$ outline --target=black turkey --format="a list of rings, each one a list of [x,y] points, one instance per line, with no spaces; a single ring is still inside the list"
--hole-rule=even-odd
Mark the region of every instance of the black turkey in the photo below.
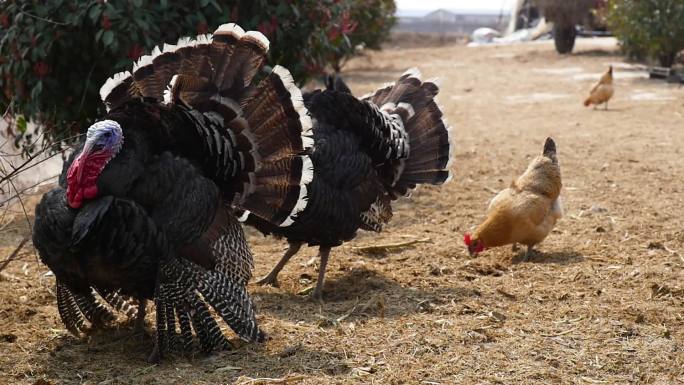
[[[434,99],[439,90],[434,82],[421,80],[417,70],[409,70],[394,83],[358,100],[340,78],[330,77],[326,79],[327,89],[305,94],[304,101],[312,119],[315,144],[311,156],[314,168],[314,177],[308,188],[308,204],[289,227],[278,227],[249,212],[242,212],[240,219],[264,233],[285,237],[289,243],[289,248],[271,272],[257,283],[278,286],[277,274],[304,243],[319,246],[320,265],[318,279],[312,297],[320,301],[329,253],[332,248],[354,238],[359,228],[379,232],[392,216],[391,202],[401,196],[407,195],[419,184],[443,184],[449,180],[450,141],[448,128],[442,118],[442,113]]]
[[[240,225],[233,213],[235,207],[247,210],[276,227],[288,226],[306,205],[306,185],[312,179],[312,164],[305,151],[312,145],[311,122],[306,113],[301,94],[287,70],[277,65],[269,75],[260,76],[269,42],[260,32],[245,32],[236,24],[225,24],[209,35],[180,39],[177,45],[166,45],[139,59],[130,72],[116,74],[103,85],[100,94],[109,114],[88,129],[86,139],[65,164],[59,186],[46,194],[37,208],[32,238],[43,262],[56,274],[58,310],[66,327],[76,335],[85,330],[87,320],[95,327],[115,318],[106,302],[121,310],[130,305],[127,298],[155,300],[157,337],[151,360],[158,360],[176,340],[176,320],[184,348],[192,346],[194,330],[204,351],[228,347],[228,343],[210,312],[211,308],[245,341],[263,341],[264,334],[257,325],[254,307],[246,288],[254,262]],[[258,74],[263,80],[252,82]]]

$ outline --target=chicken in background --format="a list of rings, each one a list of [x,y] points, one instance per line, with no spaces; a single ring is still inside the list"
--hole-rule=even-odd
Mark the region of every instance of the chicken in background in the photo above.
[[[594,109],[600,104],[604,103],[604,109],[607,110],[608,106],[608,102],[612,97],[614,93],[613,80],[613,69],[610,65],[609,68],[601,77],[591,90],[588,98],[584,102],[584,106],[588,106],[594,103]]]
[[[465,234],[464,240],[472,257],[486,249],[516,243],[527,245],[528,249],[524,259],[527,260],[533,251],[534,246],[544,240],[554,227],[556,223],[562,216],[562,208],[560,194],[562,186],[560,168],[558,163],[555,144],[552,138],[547,138],[544,147],[542,155],[536,157],[530,164],[525,172],[507,188],[498,193],[490,203],[485,221],[477,227],[473,234]]]

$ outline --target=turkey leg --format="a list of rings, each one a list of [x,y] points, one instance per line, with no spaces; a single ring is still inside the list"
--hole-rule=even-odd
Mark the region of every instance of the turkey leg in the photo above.
[[[300,249],[303,243],[299,242],[290,242],[289,247],[281,259],[271,271],[268,275],[256,282],[259,285],[270,285],[274,287],[280,287],[277,278],[279,273],[288,262],[290,258],[296,254]]]

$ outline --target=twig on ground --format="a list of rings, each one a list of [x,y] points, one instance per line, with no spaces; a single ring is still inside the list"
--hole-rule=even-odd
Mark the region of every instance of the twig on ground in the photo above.
[[[420,243],[426,243],[431,242],[431,238],[423,238],[421,239],[415,239],[408,241],[393,243],[372,245],[353,247],[352,248],[353,251],[368,252],[379,252],[409,246]]]
[[[547,334],[541,333],[540,335],[544,337],[554,337],[563,335],[568,334],[578,329],[578,327],[576,327],[560,332],[551,334]]]
[[[302,381],[308,377],[301,375],[294,375],[290,376],[281,378],[243,378],[242,381],[238,381],[237,383],[242,385],[251,384],[268,384],[270,385],[281,384],[285,385],[286,384]]]

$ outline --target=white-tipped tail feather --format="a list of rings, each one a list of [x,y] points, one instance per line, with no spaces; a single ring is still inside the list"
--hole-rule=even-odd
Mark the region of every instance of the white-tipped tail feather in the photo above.
[[[415,67],[411,67],[413,68],[410,68],[401,75],[404,76],[411,77],[419,79],[421,78],[421,73],[419,69]]]
[[[261,32],[255,31],[247,31],[249,32],[245,33],[242,39],[248,39],[255,42],[256,43],[263,48],[266,52],[269,50],[270,44],[269,40]]]
[[[444,170],[448,171],[448,175],[447,179],[442,184],[446,184],[451,181],[453,177],[453,173],[451,169],[452,165],[454,161],[454,155],[455,147],[453,131],[453,126],[452,128],[444,118],[443,123],[446,128],[448,137],[449,149],[449,159],[444,169]]]
[[[415,115],[415,111],[412,105],[408,103],[402,102],[403,103],[399,103],[396,107],[407,111],[407,116],[406,120],[408,121],[408,119],[409,119]]]
[[[170,104],[174,102],[173,97],[173,91],[175,86],[178,79],[178,75],[177,74],[172,77],[172,78],[168,85],[166,90],[164,92],[164,104]]]
[[[155,46],[150,55],[152,57],[152,61],[153,60],[158,56],[162,54],[162,50],[158,47],[160,46]]]
[[[240,39],[245,33],[244,29],[243,29],[238,25],[234,23],[227,23],[219,26],[213,34],[229,35],[233,35],[236,39]]]
[[[195,40],[196,40],[196,45],[212,44],[212,34],[204,34],[202,35],[198,35]]]
[[[132,72],[135,73],[139,68],[152,64],[153,55],[143,55],[133,64],[133,68]]]
[[[238,219],[239,222],[246,222],[248,218],[251,213],[249,210],[244,210],[243,212]]]
[[[314,173],[314,166],[309,156],[302,156],[302,175],[300,181],[300,190],[298,200],[288,217],[280,224],[280,227],[285,227],[291,225],[298,214],[305,209],[308,203],[307,186],[313,179]]]
[[[299,118],[302,129],[302,134],[301,134],[303,146],[306,149],[313,147],[313,142],[312,121],[304,104],[301,90],[297,87],[291,74],[286,68],[276,65],[273,69],[273,71],[281,80],[283,84],[291,95],[291,99],[293,106],[299,115]]]
[[[101,99],[104,102],[114,88],[125,81],[127,79],[131,77],[131,73],[128,71],[124,71],[116,74],[106,80],[106,81],[100,89],[100,93]]]
[[[444,117],[442,117],[442,123],[447,131],[447,135],[449,146],[448,160],[447,163],[443,169],[448,172],[448,177],[442,184],[446,184],[451,181],[453,177],[453,173],[451,169],[455,156],[455,147],[453,127],[449,125],[448,120]],[[444,111],[444,107],[435,100],[436,104],[440,111]]]

